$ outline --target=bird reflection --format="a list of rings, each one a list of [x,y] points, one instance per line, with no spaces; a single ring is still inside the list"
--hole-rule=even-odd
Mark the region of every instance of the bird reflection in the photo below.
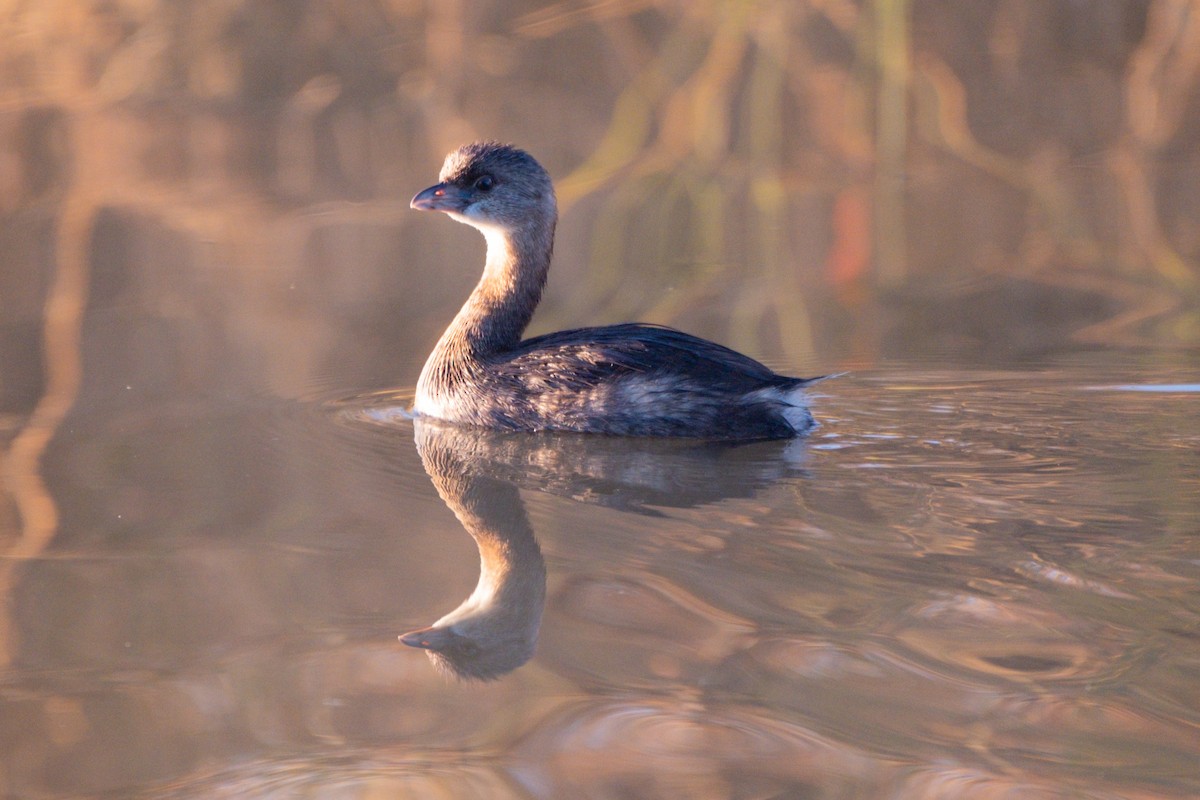
[[[527,434],[458,427],[425,418],[413,419],[417,449],[436,490],[475,541],[480,555],[480,576],[474,591],[456,608],[431,625],[400,636],[402,644],[424,649],[437,669],[464,680],[493,680],[519,667],[533,657],[547,591],[545,564],[518,489],[528,488],[646,515],[662,515],[658,509],[692,507],[731,497],[748,497],[778,478],[797,471],[802,442],[760,442],[751,444],[596,437],[561,433]]]
[[[488,437],[483,432],[460,430],[419,419],[415,421],[415,439],[424,467],[441,497],[475,541],[480,553],[480,576],[474,591],[462,604],[430,626],[400,636],[401,643],[425,649],[434,665],[443,671],[465,679],[493,680],[525,663],[533,654],[545,600],[546,576],[544,560],[515,483],[487,474]]]

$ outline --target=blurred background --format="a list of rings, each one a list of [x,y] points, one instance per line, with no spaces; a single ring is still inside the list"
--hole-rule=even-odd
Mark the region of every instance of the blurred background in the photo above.
[[[88,318],[138,306],[118,324],[85,336],[89,391],[121,391],[135,383],[300,393],[316,386],[411,384],[431,343],[477,277],[483,246],[477,234],[408,210],[407,199],[434,180],[445,152],[476,137],[509,140],[535,153],[557,179],[563,208],[555,270],[534,330],[635,319],[674,323],[766,358],[828,368],[911,358],[949,364],[1006,363],[1096,347],[1188,348],[1200,341],[1200,8],[1186,0],[941,2],[577,0],[556,3],[383,0],[294,2],[40,1],[0,5],[0,404],[7,413],[28,414],[55,368]]]
[[[453,607],[476,580],[473,545],[432,491],[409,442],[335,431],[308,401],[414,384],[426,354],[479,276],[485,243],[473,230],[408,208],[411,195],[434,182],[445,153],[474,138],[507,140],[532,152],[557,180],[561,211],[555,266],[532,331],[633,320],[674,324],[801,375],[850,369],[872,381],[837,390],[874,399],[819,411],[833,435],[903,423],[913,404],[880,395],[917,371],[1049,370],[1103,364],[1110,383],[1130,364],[1169,364],[1172,376],[1193,375],[1200,356],[1200,3],[1190,0],[131,0],[0,0],[0,667],[0,787],[29,795],[123,791],[293,743],[426,741],[441,754],[476,736],[481,697],[516,718],[544,712],[567,678],[606,697],[628,688],[545,668],[509,695],[452,691],[394,636]],[[633,571],[622,559],[649,540],[641,527],[541,502],[532,515],[553,569]],[[1163,457],[1129,483],[1122,463],[1112,483],[1063,486],[1089,509],[1125,487],[1150,509],[1196,507],[1172,477],[1188,473]],[[756,505],[729,513],[728,533],[664,539],[662,562],[675,565],[683,543],[737,540],[765,513]],[[781,493],[830,495],[825,507],[864,515],[870,536],[892,528],[833,480]],[[727,586],[733,598],[763,570],[759,562],[723,582],[698,569],[695,586]],[[898,512],[919,535],[941,536],[920,497]],[[1154,406],[1144,414],[1147,441],[1186,428]],[[545,663],[619,651],[600,639],[593,649],[550,645]],[[1004,394],[979,412],[987,443],[1014,400]],[[934,684],[907,709],[890,720],[903,728],[946,692]],[[1108,429],[1091,421],[1060,430],[1050,423],[1040,443]],[[777,529],[808,531],[812,516],[798,499]],[[938,722],[935,755],[971,737]],[[1015,464],[1032,497],[1054,481]],[[1097,416],[1124,430],[1121,407],[1093,403]],[[1184,734],[1172,775],[1186,771],[1195,742]],[[361,689],[359,705],[337,707],[341,681]],[[978,512],[974,495],[945,514],[956,523]],[[889,605],[872,595],[857,604],[865,620]],[[908,499],[921,476],[897,481],[894,496]],[[811,575],[826,576],[829,561],[814,549]],[[1195,681],[1179,670],[1177,696],[1187,699]],[[859,412],[870,402],[893,403],[873,419]],[[697,637],[683,625],[677,639],[686,653]],[[884,765],[898,752],[890,740],[877,748]],[[930,561],[937,582],[957,573]],[[794,570],[778,580],[792,599]],[[960,400],[948,381],[946,409]],[[1047,416],[1033,403],[1024,421]]]

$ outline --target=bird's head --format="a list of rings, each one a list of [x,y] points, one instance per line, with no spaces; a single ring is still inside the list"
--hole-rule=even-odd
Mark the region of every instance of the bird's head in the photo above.
[[[552,182],[547,172],[532,156],[514,146],[493,142],[478,142],[461,147],[447,156],[439,176],[440,182],[418,193],[411,202],[412,209],[442,211],[458,221],[477,227],[486,233],[493,230],[513,231],[554,220],[556,216],[556,202]]]

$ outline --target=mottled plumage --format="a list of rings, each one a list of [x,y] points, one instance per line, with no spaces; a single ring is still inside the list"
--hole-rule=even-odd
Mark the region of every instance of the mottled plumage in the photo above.
[[[667,327],[637,323],[563,331],[520,341],[539,300],[550,263],[557,214],[552,184],[542,167],[525,152],[498,143],[475,143],[448,155],[438,184],[419,193],[412,201],[413,208],[443,211],[455,219],[480,229],[488,240],[488,251],[483,277],[430,356],[418,381],[415,412],[457,423],[510,430],[564,430],[607,434],[745,439],[784,438],[801,434],[813,424],[802,389],[816,380],[781,376],[749,357],[709,341]]]

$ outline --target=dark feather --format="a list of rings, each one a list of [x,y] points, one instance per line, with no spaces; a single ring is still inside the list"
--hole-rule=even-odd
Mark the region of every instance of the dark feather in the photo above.
[[[517,374],[553,365],[561,370],[560,379],[580,388],[629,374],[676,376],[707,386],[714,392],[744,394],[771,386],[785,390],[806,385],[807,380],[778,375],[756,360],[721,345],[666,326],[641,323],[627,323],[618,325],[574,329],[556,332],[525,340],[497,364],[500,369]]]

